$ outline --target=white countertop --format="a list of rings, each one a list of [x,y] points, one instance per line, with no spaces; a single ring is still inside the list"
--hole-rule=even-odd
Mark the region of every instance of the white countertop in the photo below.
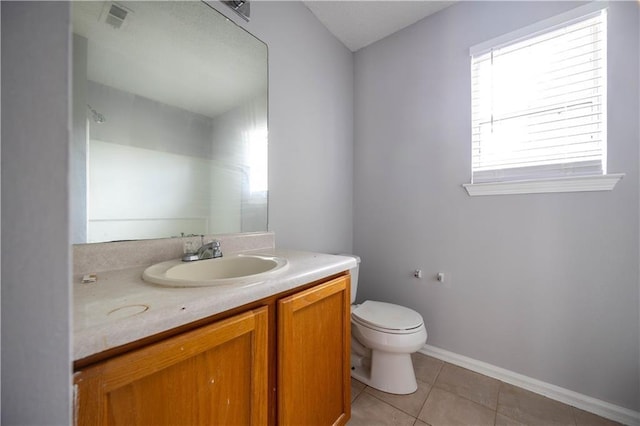
[[[167,287],[144,282],[141,277],[146,266],[136,267],[98,273],[98,282],[81,284],[82,275],[74,275],[74,337],[73,350],[74,360],[79,360],[119,346],[175,328],[309,283],[354,268],[357,262],[350,257],[280,249],[263,249],[246,253],[283,257],[289,261],[288,268],[277,272],[264,281],[241,287],[227,286],[178,288]]]

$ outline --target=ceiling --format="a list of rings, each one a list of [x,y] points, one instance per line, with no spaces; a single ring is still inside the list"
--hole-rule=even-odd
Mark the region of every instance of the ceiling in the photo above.
[[[334,35],[349,49],[354,52],[406,27],[455,3],[455,1],[435,1],[427,0],[409,1],[381,0],[375,1],[333,0],[309,0],[303,2],[329,31]]]
[[[116,1],[119,8],[129,11],[118,29],[108,24],[109,13],[113,0],[103,1],[72,1],[72,20],[74,33],[87,39],[87,80],[162,103],[207,116],[213,117],[267,93],[267,46],[203,2],[183,1],[176,2]],[[99,111],[101,106],[96,104],[95,108]]]

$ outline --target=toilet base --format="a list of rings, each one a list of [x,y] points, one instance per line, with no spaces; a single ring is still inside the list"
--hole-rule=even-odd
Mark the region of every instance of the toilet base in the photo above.
[[[418,389],[410,353],[391,353],[371,350],[371,358],[366,358],[353,354],[351,357],[351,377],[369,386],[387,393],[404,395],[413,393]]]

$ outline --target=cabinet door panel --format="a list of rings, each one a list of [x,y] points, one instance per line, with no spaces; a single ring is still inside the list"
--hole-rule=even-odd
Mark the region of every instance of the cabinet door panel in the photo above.
[[[279,347],[278,370],[278,424],[283,425],[320,425],[345,424],[350,416],[350,390],[349,367],[350,335],[350,319],[349,276],[344,276],[283,299],[278,302],[278,343]]]
[[[265,307],[220,321],[112,359],[76,374],[77,396],[77,423],[91,425],[181,425],[244,424],[264,425],[267,421],[268,366],[267,362],[268,328],[267,308]]]

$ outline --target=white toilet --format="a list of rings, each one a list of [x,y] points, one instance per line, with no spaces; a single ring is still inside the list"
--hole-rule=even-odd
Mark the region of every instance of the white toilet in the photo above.
[[[351,376],[373,388],[392,394],[409,394],[417,391],[417,384],[411,358],[411,354],[422,348],[427,341],[427,334],[423,319],[420,314],[406,307],[382,302],[366,301],[359,305],[354,305],[357,289],[360,258],[353,255],[346,255],[356,259],[358,266],[350,271],[351,275]]]

